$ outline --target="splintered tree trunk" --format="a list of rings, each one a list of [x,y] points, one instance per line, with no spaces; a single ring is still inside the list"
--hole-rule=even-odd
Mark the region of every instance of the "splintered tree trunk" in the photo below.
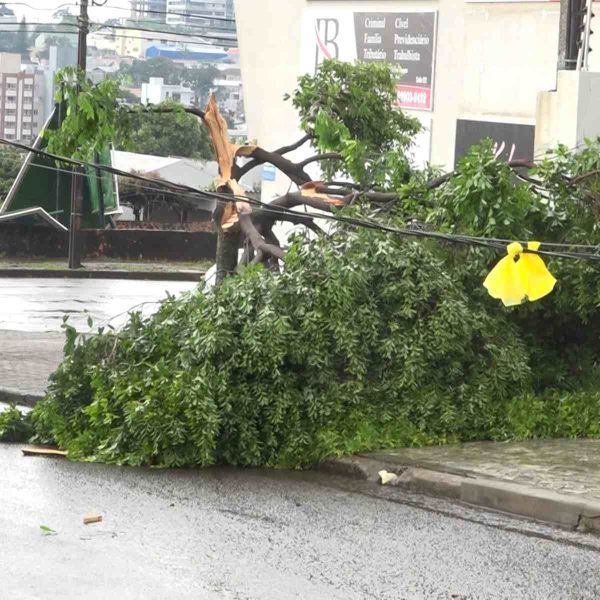
[[[234,273],[238,263],[238,252],[240,233],[239,231],[225,231],[220,228],[218,230],[217,242],[216,265],[216,276],[215,285],[220,285],[226,277]]]

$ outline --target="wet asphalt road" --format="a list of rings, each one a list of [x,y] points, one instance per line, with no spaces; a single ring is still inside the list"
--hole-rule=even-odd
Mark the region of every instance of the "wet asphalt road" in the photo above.
[[[332,478],[320,473],[296,473],[222,469],[199,471],[163,471],[71,463],[62,459],[21,458],[18,446],[0,445],[0,598],[14,600],[127,599],[263,600],[534,599],[538,600],[600,598],[600,539],[562,531],[421,498],[371,484]],[[102,524],[83,526],[83,516],[96,513],[104,516]],[[57,535],[42,536],[41,524],[54,529]]]
[[[156,309],[158,301],[165,298],[168,292],[175,295],[194,288],[196,284],[192,282],[141,281],[116,280],[54,279],[34,279],[0,278],[0,330],[9,330],[29,332],[61,331],[62,317],[67,314],[70,323],[79,330],[88,331],[87,320],[91,315],[95,326],[103,324],[114,316],[120,315],[110,323],[115,326],[120,324],[127,318],[122,313],[135,306],[146,314]]]

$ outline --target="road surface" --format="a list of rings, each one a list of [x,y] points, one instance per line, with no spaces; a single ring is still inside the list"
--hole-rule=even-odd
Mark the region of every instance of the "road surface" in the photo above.
[[[165,298],[168,292],[176,295],[195,288],[197,284],[193,282],[178,282],[84,279],[34,279],[0,278],[0,330],[8,330],[30,332],[55,332],[61,330],[63,316],[69,316],[69,322],[79,330],[88,331],[87,318],[91,316],[95,326],[101,325],[117,315],[120,316],[110,322],[116,326],[123,322],[125,317],[122,313],[135,306],[147,313],[155,310],[158,301]]]
[[[595,537],[572,533],[416,497],[400,491],[314,473],[297,473],[226,469],[166,471],[71,463],[62,459],[22,458],[18,446],[0,445],[0,597],[15,600],[86,600],[115,598],[121,600],[394,600],[597,599],[600,595],[600,541]],[[101,524],[83,526],[82,517],[95,514],[104,516]],[[56,531],[56,535],[44,535],[41,525]]]
[[[116,328],[126,322],[128,309],[140,310],[148,315],[157,309],[159,301],[169,293],[175,295],[194,289],[198,285],[193,282],[173,282],[87,279],[34,279],[0,278],[0,340],[2,347],[0,354],[0,388],[28,394],[41,395],[46,389],[48,378],[61,361],[64,336],[61,328],[64,316],[68,316],[68,322],[81,332],[89,332],[88,317],[92,319],[94,329],[109,323]]]

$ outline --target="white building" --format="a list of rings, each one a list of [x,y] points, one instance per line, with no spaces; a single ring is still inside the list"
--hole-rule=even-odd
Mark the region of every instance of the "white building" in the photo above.
[[[164,23],[166,19],[166,14],[158,14],[161,13],[166,13],[167,7],[167,0],[131,0],[131,17],[134,19],[152,19]]]
[[[149,83],[142,83],[141,100],[142,104],[159,104],[167,100],[172,100],[180,103],[184,106],[190,106],[193,104],[194,94],[192,89],[179,85],[171,85],[165,84],[163,78],[150,78]]]
[[[0,136],[10,140],[18,140],[30,143],[44,125],[44,107],[45,85],[44,77],[41,73],[21,71],[21,58],[20,54],[0,53]]]
[[[49,55],[48,62],[44,67],[45,96],[44,107],[44,121],[48,119],[54,109],[55,103],[54,97],[56,89],[54,80],[57,72],[62,69],[69,66],[75,66],[77,63],[77,49],[70,46],[58,47],[52,45],[49,49]]]
[[[215,25],[220,22],[220,25],[223,26],[221,19],[228,18],[228,5],[227,0],[167,0],[167,9],[170,14],[167,15],[167,23],[174,25],[199,24],[208,24],[212,22],[205,19],[196,18],[192,15],[200,15],[203,17],[217,17],[211,24]]]
[[[249,137],[270,150],[301,138],[298,116],[291,103],[283,100],[284,95],[293,91],[301,74],[314,72],[316,65],[328,56],[342,60],[390,60],[406,71],[398,90],[400,108],[420,119],[426,129],[416,144],[415,159],[451,169],[468,146],[487,136],[494,138],[505,157],[531,158],[559,139],[567,144],[571,137],[557,134],[557,121],[573,129],[583,118],[589,126],[578,127],[575,139],[600,133],[600,112],[583,102],[578,92],[583,84],[587,90],[585,98],[594,98],[600,106],[599,89],[600,51],[590,54],[590,71],[582,74],[571,71],[557,80],[557,59],[560,3],[549,0],[530,1],[464,0],[286,0],[284,10],[281,0],[236,0],[236,16],[244,89],[245,110]],[[278,172],[274,181],[263,180],[263,199],[288,190],[289,180]],[[551,123],[537,123],[542,113],[551,119]],[[290,155],[303,158],[310,148]],[[592,46],[600,41],[592,35]],[[570,102],[558,101],[565,95]]]
[[[213,83],[214,89],[221,109],[235,114],[237,116],[243,114],[243,89],[241,80],[215,79]]]

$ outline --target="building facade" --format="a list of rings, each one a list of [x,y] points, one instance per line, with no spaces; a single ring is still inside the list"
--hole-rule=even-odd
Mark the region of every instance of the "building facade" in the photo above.
[[[44,111],[44,121],[46,121],[51,115],[55,105],[54,95],[56,90],[55,77],[56,73],[66,67],[77,65],[77,49],[70,46],[51,46],[49,49],[49,55],[48,62],[44,69],[44,82],[45,88]]]
[[[189,25],[194,24],[218,26],[224,26],[222,19],[227,18],[228,10],[228,0],[168,0],[167,5],[167,9],[170,14],[167,15],[167,23],[174,25]],[[211,16],[215,20],[209,20]]]
[[[21,71],[21,58],[20,54],[0,53],[0,137],[27,142],[31,142],[37,135],[44,124],[44,109],[45,81],[42,73]]]
[[[152,104],[159,104],[167,100],[178,102],[184,106],[188,107],[193,104],[194,96],[193,90],[189,88],[179,85],[171,85],[165,84],[163,78],[150,78],[149,83],[142,83],[141,101],[143,105]]]
[[[296,88],[298,76],[313,72],[325,58],[392,62],[404,72],[398,87],[398,107],[421,121],[425,130],[415,143],[415,161],[421,163],[429,162],[449,171],[470,145],[486,137],[494,138],[499,156],[531,159],[539,153],[537,118],[540,94],[557,88],[557,71],[560,3],[550,0],[500,2],[495,0],[286,0],[284,11],[280,0],[236,0],[237,29],[244,86],[245,113],[250,137],[266,148],[280,147],[301,137],[298,117],[290,102],[281,99]],[[275,181],[263,181],[263,198],[267,199],[289,188],[289,180],[278,173]],[[600,71],[600,51],[590,54],[590,78]],[[592,47],[600,42],[592,35]],[[302,159],[302,150],[295,155]]]
[[[162,13],[166,13],[167,9],[167,0],[131,0],[131,17],[134,19],[148,19],[155,20],[162,23],[166,22],[166,14],[159,14]]]

